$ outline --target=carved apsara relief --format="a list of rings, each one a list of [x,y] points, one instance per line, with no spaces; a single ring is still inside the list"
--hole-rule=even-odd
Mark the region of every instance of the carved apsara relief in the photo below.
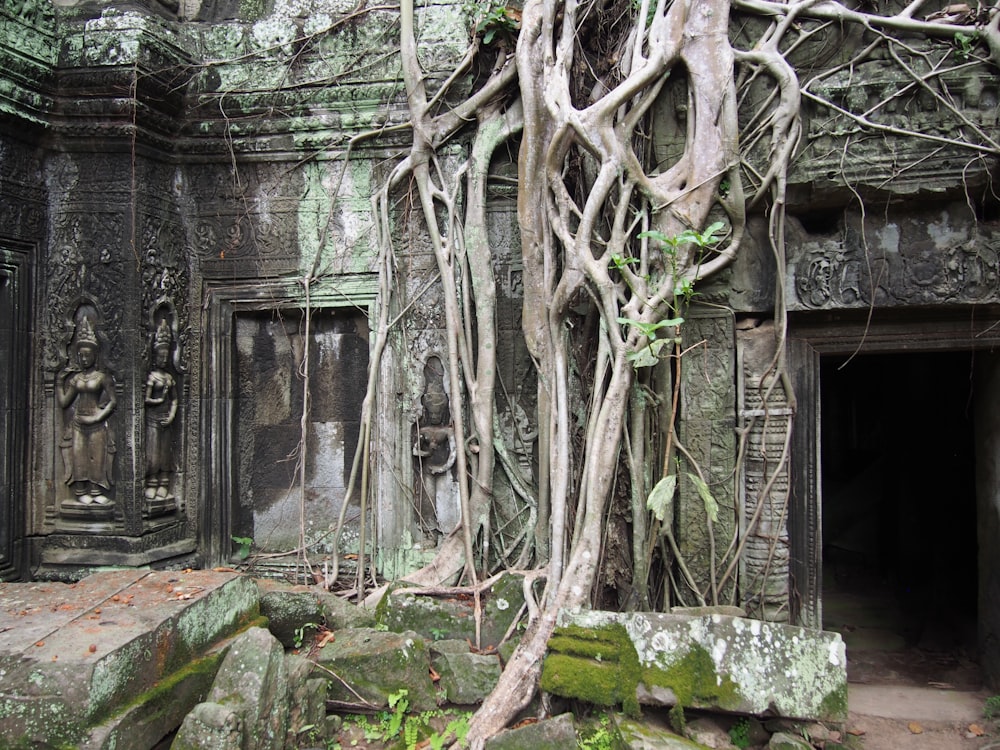
[[[103,531],[114,520],[114,462],[116,443],[111,417],[118,406],[113,375],[106,369],[101,357],[103,346],[97,332],[99,315],[95,305],[81,302],[73,314],[73,334],[67,349],[67,362],[56,376],[54,387],[55,401],[61,415],[62,432],[58,441],[63,467],[63,490],[58,508],[60,523],[71,528],[94,531]]]

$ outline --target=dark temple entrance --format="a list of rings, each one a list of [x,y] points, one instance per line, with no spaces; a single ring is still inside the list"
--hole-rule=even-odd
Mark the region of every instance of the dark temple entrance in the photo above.
[[[978,565],[976,479],[976,351],[822,356],[820,363],[820,442],[822,477],[823,628],[841,632],[847,644],[850,681],[980,688],[977,631]]]

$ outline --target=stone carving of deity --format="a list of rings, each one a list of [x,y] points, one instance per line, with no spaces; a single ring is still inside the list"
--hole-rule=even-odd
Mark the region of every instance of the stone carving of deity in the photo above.
[[[71,489],[74,503],[80,506],[108,506],[112,503],[109,493],[113,485],[112,474],[115,447],[114,436],[108,420],[117,405],[112,376],[98,368],[99,344],[89,319],[83,316],[79,324],[71,348],[71,364],[57,375],[55,393],[57,402],[64,415],[64,432],[60,445],[65,471],[65,482]]]
[[[171,500],[170,484],[175,469],[173,453],[173,427],[178,409],[177,386],[175,378],[168,370],[173,337],[166,319],[162,319],[154,333],[152,347],[153,363],[146,380],[144,397],[145,409],[145,448],[146,456],[144,493],[147,500]]]
[[[434,367],[427,367],[428,375],[422,402],[423,408],[423,418],[418,424],[414,441],[413,454],[418,460],[420,479],[418,506],[424,527],[434,526],[443,533],[449,533],[458,522],[460,515],[452,485],[447,475],[456,461],[456,444],[451,420],[448,395],[444,391],[441,376],[433,374]]]

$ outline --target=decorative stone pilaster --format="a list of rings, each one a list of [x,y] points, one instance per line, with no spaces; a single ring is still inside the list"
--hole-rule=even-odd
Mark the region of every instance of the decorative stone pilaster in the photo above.
[[[739,428],[747,437],[741,468],[740,527],[744,543],[740,574],[741,603],[751,617],[777,622],[789,622],[789,538],[787,525],[789,505],[789,465],[788,444],[790,425],[793,414],[789,397],[782,383],[774,376],[773,367],[776,346],[773,324],[768,323],[738,333],[738,347],[740,355],[739,402]]]

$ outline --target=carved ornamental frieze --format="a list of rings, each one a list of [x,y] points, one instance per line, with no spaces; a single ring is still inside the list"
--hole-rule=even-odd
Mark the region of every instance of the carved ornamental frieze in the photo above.
[[[918,219],[909,219],[903,224],[889,222],[862,232],[850,226],[838,236],[819,238],[802,237],[800,241],[789,244],[787,286],[789,310],[847,309],[852,308],[993,303],[1000,300],[1000,239],[983,227],[956,228],[945,216],[938,221],[929,221],[918,227]]]

